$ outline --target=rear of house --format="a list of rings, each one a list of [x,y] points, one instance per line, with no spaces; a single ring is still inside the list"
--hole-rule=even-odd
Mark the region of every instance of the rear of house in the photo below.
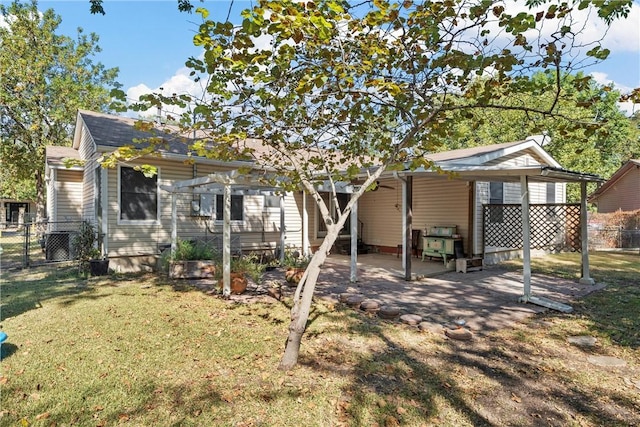
[[[95,225],[98,231],[101,250],[112,262],[111,267],[121,271],[148,270],[156,268],[160,253],[171,243],[171,194],[161,188],[181,181],[248,166],[247,162],[233,164],[189,156],[185,151],[186,144],[170,144],[170,150],[160,152],[158,156],[123,162],[110,169],[102,168],[99,163],[101,157],[121,146],[131,144],[134,139],[150,136],[135,130],[133,119],[86,111],[79,111],[73,144],[71,148],[56,147],[48,153],[47,167],[49,183],[47,210],[49,221],[72,220],[85,220]],[[232,195],[232,245],[239,251],[275,251],[280,244],[283,231],[286,247],[302,250],[302,229],[300,209],[301,197],[290,193],[285,195],[241,193]],[[179,239],[202,240],[217,246],[221,245],[222,225],[221,196],[193,194],[176,195],[177,231]],[[144,164],[151,164],[157,168],[157,174],[148,177],[137,168]],[[66,169],[65,160],[70,158],[82,165]],[[286,230],[281,230],[281,208],[286,222]]]

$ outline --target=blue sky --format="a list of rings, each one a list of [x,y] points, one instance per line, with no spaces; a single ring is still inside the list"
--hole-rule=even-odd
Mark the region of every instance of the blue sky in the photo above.
[[[93,32],[99,35],[102,52],[94,59],[109,67],[118,67],[120,71],[118,79],[130,97],[136,97],[142,93],[164,87],[166,91],[180,93],[189,89],[188,72],[183,65],[190,56],[198,56],[201,51],[193,46],[192,38],[197,30],[200,19],[199,15],[178,12],[176,0],[104,1],[106,15],[90,15],[88,0],[38,1],[40,10],[52,8],[63,18],[58,33],[73,36],[77,27],[82,27],[86,33]],[[604,44],[613,51],[606,61],[584,71],[592,74],[599,83],[615,82],[616,87],[624,91],[640,86],[640,0],[636,0],[630,18],[623,22],[617,22],[609,32]],[[203,4],[195,0],[196,7],[205,6],[216,19],[224,19],[228,13],[229,2],[225,0],[206,0]],[[236,0],[230,16],[238,16],[241,10],[252,5],[248,0]]]

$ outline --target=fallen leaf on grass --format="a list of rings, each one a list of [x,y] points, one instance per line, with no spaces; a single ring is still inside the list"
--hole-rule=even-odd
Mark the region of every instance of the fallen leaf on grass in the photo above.
[[[516,401],[514,402],[521,403],[522,401],[523,400],[514,393],[512,393],[511,398],[511,400]]]
[[[36,416],[35,419],[38,420],[46,419],[50,417],[50,412],[45,412]]]

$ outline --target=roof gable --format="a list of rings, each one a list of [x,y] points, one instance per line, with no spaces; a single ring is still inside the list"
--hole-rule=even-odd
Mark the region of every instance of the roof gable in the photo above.
[[[538,137],[530,137],[526,139],[527,140],[461,149],[427,155],[427,158],[442,166],[451,165],[466,165],[471,166],[494,165],[507,162],[521,156],[527,156],[533,159],[539,164],[559,168],[561,167],[557,161],[543,149],[536,139]]]
[[[601,196],[605,193],[626,175],[630,171],[635,167],[640,168],[640,159],[630,159],[622,166],[601,186],[589,197],[590,200],[594,200]]]

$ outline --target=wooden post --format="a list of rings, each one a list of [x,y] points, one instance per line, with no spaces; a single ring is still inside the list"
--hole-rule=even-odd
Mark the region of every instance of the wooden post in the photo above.
[[[177,249],[177,195],[174,191],[171,194],[171,255],[174,256]]]
[[[528,302],[531,296],[531,253],[530,248],[531,244],[530,239],[530,228],[529,205],[529,201],[528,180],[527,176],[521,176],[521,209],[523,244],[523,276],[524,292],[521,301],[524,302]]]
[[[310,256],[309,241],[309,220],[307,208],[307,200],[306,191],[302,191],[302,251],[305,256]],[[281,260],[284,261],[284,251],[281,255]]]
[[[280,198],[280,256],[280,261],[284,263],[285,243],[286,236],[285,213],[285,203],[284,194]]]
[[[350,282],[354,283],[357,282],[357,259],[358,227],[358,205],[357,200],[353,206],[350,215],[350,222],[351,244],[351,252],[350,275]]]
[[[403,187],[403,197],[402,201],[403,205],[403,254],[404,276],[405,280],[411,280],[411,267],[412,257],[411,253],[412,231],[412,200],[413,176],[407,176],[402,185]]]
[[[231,209],[231,187],[227,182],[224,186],[223,199],[223,298],[229,298],[231,293],[230,286],[230,273],[231,251],[231,229],[230,225]]]
[[[579,282],[582,284],[594,285],[595,281],[590,276],[589,256],[588,249],[588,234],[587,211],[587,182],[581,182],[581,195],[580,214],[581,236],[581,278]]]

